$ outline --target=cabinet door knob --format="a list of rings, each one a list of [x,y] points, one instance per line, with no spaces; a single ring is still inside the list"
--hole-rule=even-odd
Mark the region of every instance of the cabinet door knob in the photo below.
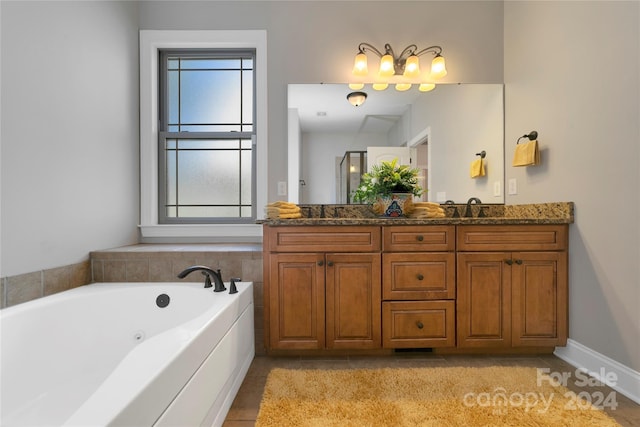
[[[325,263],[321,260],[317,262],[318,267],[319,266],[323,266],[324,264]]]
[[[327,266],[331,267],[332,266],[334,265],[333,261],[327,261]]]
[[[422,240],[423,242],[424,238],[422,235],[418,235],[416,238],[417,240],[421,242]]]
[[[417,279],[419,280],[423,280],[424,278],[425,277],[421,274],[417,274]]]
[[[416,324],[416,325],[419,329],[423,329],[424,326],[422,322],[421,321],[417,321]]]
[[[513,261],[514,260],[508,259],[506,259],[504,260],[507,265],[512,265]]]
[[[521,265],[522,265],[523,261],[524,260],[518,259],[516,259],[515,262],[516,264]]]

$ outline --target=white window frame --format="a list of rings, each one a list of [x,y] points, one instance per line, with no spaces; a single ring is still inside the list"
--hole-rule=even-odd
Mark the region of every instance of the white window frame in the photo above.
[[[158,87],[158,58],[160,49],[173,48],[256,48],[255,68],[256,76],[256,115],[255,122],[257,129],[255,150],[256,162],[256,203],[257,219],[264,219],[264,212],[260,207],[266,205],[268,188],[267,157],[268,132],[267,127],[267,42],[265,30],[219,30],[192,31],[170,30],[140,30],[140,222],[139,226],[143,239],[150,238],[160,242],[163,238],[172,240],[194,238],[228,242],[258,242],[262,240],[262,227],[258,224],[159,224],[158,219],[158,104],[159,100]]]

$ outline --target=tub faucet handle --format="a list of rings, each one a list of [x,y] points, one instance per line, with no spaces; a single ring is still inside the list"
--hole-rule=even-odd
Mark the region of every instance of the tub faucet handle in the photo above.
[[[214,275],[213,273],[214,288],[214,292],[221,292],[226,290],[226,288],[224,285],[220,269],[217,269],[215,273]]]
[[[236,282],[238,282],[242,280],[241,278],[232,278],[230,279],[230,283],[229,290],[230,288],[229,294],[234,294],[238,292],[236,285]]]

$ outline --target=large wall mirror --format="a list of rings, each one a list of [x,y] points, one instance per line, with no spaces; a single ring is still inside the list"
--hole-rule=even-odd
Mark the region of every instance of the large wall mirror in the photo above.
[[[288,89],[288,174],[289,200],[296,203],[330,204],[347,202],[345,191],[348,180],[352,192],[358,181],[353,179],[362,173],[359,157],[370,147],[411,147],[411,164],[421,170],[423,186],[428,190],[422,198],[427,201],[465,203],[470,197],[479,197],[483,203],[504,203],[504,97],[502,84],[441,84],[429,92],[419,92],[416,87],[401,93],[390,87],[384,91],[373,91],[368,85],[362,90],[368,94],[366,101],[356,108],[347,101],[347,94],[353,91],[345,84],[289,84]],[[470,178],[470,165],[484,151],[485,176]],[[347,157],[354,157],[350,164],[345,163]]]

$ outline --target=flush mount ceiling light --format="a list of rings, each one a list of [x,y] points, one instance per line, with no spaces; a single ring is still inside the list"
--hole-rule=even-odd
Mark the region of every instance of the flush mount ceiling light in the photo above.
[[[348,100],[352,105],[357,107],[363,104],[367,98],[367,94],[365,92],[355,91],[357,92],[352,92],[347,95]]]
[[[385,90],[393,76],[402,76],[404,80],[396,84],[396,90],[406,90],[410,88],[412,83],[420,83],[420,91],[430,91],[436,86],[432,81],[444,77],[447,73],[444,58],[441,54],[443,49],[439,46],[431,46],[418,51],[417,46],[413,44],[405,47],[399,55],[395,54],[390,44],[385,44],[384,53],[368,43],[360,43],[354,63],[352,74],[359,81],[351,84],[352,88],[360,88],[364,86],[363,82],[369,75],[366,52],[372,52],[380,58],[378,73],[374,78],[374,90]],[[421,76],[419,57],[428,53],[433,55],[430,72],[427,79]]]

